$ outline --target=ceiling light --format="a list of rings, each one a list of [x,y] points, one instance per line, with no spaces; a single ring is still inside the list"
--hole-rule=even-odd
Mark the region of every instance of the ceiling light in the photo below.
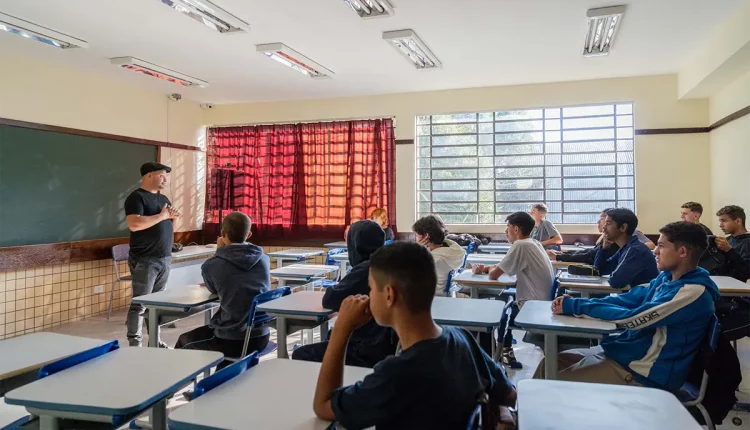
[[[388,17],[394,15],[393,7],[388,0],[343,0],[362,18]]]
[[[312,78],[323,78],[332,76],[335,73],[285,45],[281,43],[272,43],[268,44],[256,45],[256,50],[263,53],[267,56],[303,74]]]
[[[250,32],[249,24],[207,0],[159,0],[164,4],[188,16],[212,29],[221,33],[225,33]]]
[[[591,9],[587,11],[588,29],[586,35],[584,49],[583,53],[584,57],[599,56],[608,55],[618,29],[623,18],[626,6],[613,6],[603,8]]]
[[[387,41],[406,58],[418,69],[423,69],[440,68],[442,65],[437,58],[422,41],[413,30],[400,30],[385,32],[382,35],[383,39]]]
[[[87,42],[42,26],[2,13],[0,13],[0,30],[25,37],[54,47],[63,49],[80,47],[81,48],[88,48]]]
[[[204,87],[208,85],[208,83],[199,79],[132,57],[118,57],[111,59],[111,63],[132,71],[187,87],[195,86]]]

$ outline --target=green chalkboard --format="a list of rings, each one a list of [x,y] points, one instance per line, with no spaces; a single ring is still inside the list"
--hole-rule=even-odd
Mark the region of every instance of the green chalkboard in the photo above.
[[[145,162],[156,161],[158,149],[154,146],[4,125],[0,125],[0,247],[122,237],[128,236],[123,207],[124,200],[131,191],[138,187],[140,180],[139,167]]]

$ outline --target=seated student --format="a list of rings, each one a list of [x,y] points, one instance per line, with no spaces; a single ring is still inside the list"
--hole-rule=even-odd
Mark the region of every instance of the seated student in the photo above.
[[[654,250],[656,246],[649,238],[638,229],[637,228],[633,234],[640,242],[647,246],[650,250]]]
[[[552,249],[557,245],[563,245],[563,240],[562,236],[552,222],[546,219],[548,208],[544,203],[533,204],[530,214],[535,221],[535,225],[529,237],[536,240],[541,243],[541,245],[547,249]]]
[[[354,222],[349,230],[347,244],[349,262],[352,268],[350,272],[334,286],[327,289],[324,294],[322,301],[322,307],[338,311],[345,298],[354,295],[369,293],[368,278],[371,255],[384,244],[384,232],[378,224],[369,220]],[[346,353],[346,364],[363,367],[371,367],[388,356],[395,353],[398,340],[391,329],[382,327],[373,321],[360,327],[352,335]],[[292,359],[297,360],[321,362],[330,342],[324,341],[319,343],[302,346],[292,353]],[[334,332],[340,328],[337,323]]]
[[[441,219],[433,215],[428,215],[416,221],[412,227],[416,235],[417,243],[425,247],[430,250],[434,259],[437,275],[437,283],[435,289],[435,295],[440,296],[444,295],[444,290],[446,285],[449,272],[463,267],[466,252],[462,247],[455,242],[445,238],[447,230]]]
[[[182,334],[175,345],[175,349],[192,349],[216,351],[222,352],[226,356],[235,358],[240,356],[244,342],[248,316],[253,298],[270,289],[270,259],[264,253],[262,248],[246,241],[251,235],[251,220],[246,214],[239,212],[231,212],[222,221],[222,236],[218,238],[216,254],[204,263],[201,268],[206,288],[213,293],[218,295],[220,306],[211,319],[210,324]],[[269,341],[269,328],[253,329],[248,347],[248,353],[264,349]]]
[[[708,227],[701,223],[700,219],[702,215],[703,211],[703,207],[700,203],[691,201],[685,203],[681,206],[680,217],[682,221],[689,222],[699,225],[703,228],[704,232],[708,235],[713,235],[712,231]]]
[[[708,237],[699,225],[685,222],[674,222],[663,227],[655,252],[661,274],[646,287],[640,287],[619,295],[595,299],[576,299],[566,296],[555,298],[551,310],[555,314],[582,316],[613,322],[625,331],[618,335],[605,338],[598,347],[569,350],[545,359],[557,359],[559,364],[558,380],[627,385],[642,385],[673,391],[683,386],[692,362],[705,336],[710,319],[714,312],[714,301],[719,298],[718,288],[705,270],[696,266],[706,247]],[[544,377],[544,361],[537,370],[535,377]]]
[[[750,277],[750,235],[746,227],[746,215],[744,209],[738,206],[730,205],[722,208],[716,213],[719,218],[719,224],[721,231],[729,236],[726,238],[716,237],[713,241],[720,252],[722,263],[720,267],[715,271],[715,274],[733,277],[745,283]]]
[[[583,263],[593,265],[595,261],[595,256],[600,249],[604,248],[607,258],[611,257],[619,248],[617,245],[605,240],[603,234],[601,234],[596,243],[596,247],[592,248],[563,252],[552,250],[546,251],[551,260],[565,262],[572,262]],[[597,223],[598,232],[602,233],[606,218],[606,213],[610,208],[602,210]]]
[[[371,295],[348,297],[343,303],[320,370],[313,403],[313,411],[321,419],[338,423],[348,429],[376,428],[385,429],[464,429],[478,398],[488,395],[492,402],[509,406],[515,405],[516,391],[500,367],[480,349],[470,333],[462,328],[437,326],[430,315],[436,281],[435,265],[430,252],[415,243],[398,242],[381,248],[371,258],[369,281]],[[345,356],[350,337],[357,328],[373,319],[379,324],[393,328],[401,340],[401,351],[399,355],[387,358],[375,366],[374,372],[352,386],[342,387]]]
[[[388,216],[386,210],[381,208],[376,208],[371,214],[370,219],[375,222],[379,224],[383,230],[385,234],[385,241],[391,241],[395,239],[394,231],[388,226]]]
[[[618,208],[608,210],[603,229],[604,238],[610,242],[616,244],[620,249],[612,256],[608,257],[604,247],[597,252],[594,265],[599,271],[601,275],[610,275],[609,284],[615,288],[623,288],[627,286],[635,286],[648,283],[657,276],[658,272],[654,255],[634,234],[639,221],[634,213],[628,209]]]
[[[504,273],[517,277],[516,292],[516,300],[512,305],[510,320],[510,325],[514,324],[515,318],[523,304],[528,300],[550,300],[554,278],[554,271],[550,260],[539,242],[528,237],[534,227],[534,220],[527,212],[515,212],[507,217],[506,236],[512,244],[506,256],[496,266],[472,265],[472,273],[489,273],[489,279],[498,279]],[[514,368],[522,367],[515,357],[512,347],[513,336],[512,331],[508,330],[503,339],[503,363]]]

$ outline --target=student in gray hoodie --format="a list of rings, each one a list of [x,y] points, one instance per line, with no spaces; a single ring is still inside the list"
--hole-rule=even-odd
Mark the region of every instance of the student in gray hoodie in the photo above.
[[[216,254],[202,265],[202,275],[207,289],[213,293],[218,295],[220,306],[212,318],[210,324],[182,334],[175,345],[175,349],[190,349],[218,351],[229,357],[240,357],[243,346],[248,315],[254,297],[270,289],[270,260],[261,247],[245,242],[251,236],[251,219],[242,212],[233,212],[225,217],[222,224],[222,236],[218,238]],[[253,329],[248,348],[248,353],[265,348],[269,341],[269,329],[267,328]]]

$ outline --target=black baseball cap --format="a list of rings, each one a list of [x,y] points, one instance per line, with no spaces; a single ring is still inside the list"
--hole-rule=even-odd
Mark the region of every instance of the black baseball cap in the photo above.
[[[171,167],[155,162],[147,162],[141,166],[140,170],[141,176],[145,176],[147,174],[155,171],[159,171],[164,170],[168,173],[172,172],[171,171]]]

